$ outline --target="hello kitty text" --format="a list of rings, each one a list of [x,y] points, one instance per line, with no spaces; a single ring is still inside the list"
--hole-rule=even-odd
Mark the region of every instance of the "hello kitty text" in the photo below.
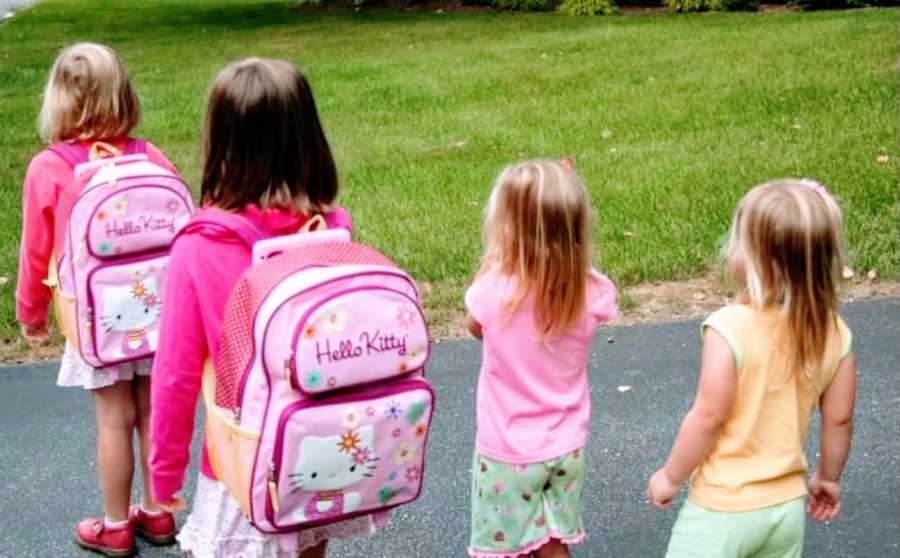
[[[176,232],[174,217],[167,217],[150,214],[152,215],[143,215],[134,219],[127,219],[122,221],[114,220],[106,224],[106,233],[107,237],[120,237],[144,233],[147,232],[164,230],[172,234]]]
[[[358,342],[348,339],[340,340],[333,349],[329,339],[325,339],[324,343],[316,342],[316,352],[317,360],[320,365],[324,362],[332,363],[338,361],[357,358],[389,351],[396,351],[399,356],[405,356],[407,352],[407,335],[400,337],[393,334],[382,334],[379,329],[372,332],[363,332],[359,337]]]

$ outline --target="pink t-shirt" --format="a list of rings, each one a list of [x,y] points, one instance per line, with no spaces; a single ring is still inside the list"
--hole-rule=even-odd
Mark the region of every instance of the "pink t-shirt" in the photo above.
[[[152,494],[157,501],[168,501],[183,487],[185,473],[190,459],[190,445],[194,430],[194,415],[201,384],[204,363],[209,358],[215,363],[227,299],[234,285],[251,264],[251,249],[229,232],[211,228],[189,232],[179,237],[172,248],[163,299],[166,303],[161,317],[159,342],[152,372],[151,393],[151,451],[149,463]],[[252,204],[239,213],[270,237],[295,233],[308,218],[278,209],[261,210]],[[350,214],[338,207],[325,216],[329,228],[352,228]],[[208,461],[207,448],[203,443],[200,470],[207,478],[216,478]]]
[[[55,214],[61,191],[74,180],[74,171],[63,158],[48,148],[35,155],[29,164],[22,188],[22,227],[16,298],[17,321],[25,324],[36,325],[46,323],[48,309],[52,296],[51,290],[43,282],[47,277],[50,259],[54,248]],[[174,167],[156,147],[147,142],[146,155],[156,164],[177,173]],[[113,139],[106,142],[121,147],[125,145],[125,139]],[[81,142],[88,148],[92,142]]]
[[[481,324],[483,331],[483,360],[478,384],[476,449],[479,454],[498,461],[517,464],[532,463],[553,459],[583,446],[587,438],[590,420],[590,403],[586,365],[593,336],[599,324],[613,320],[618,316],[616,287],[604,276],[596,273],[588,285],[586,314],[568,335],[544,341],[536,333],[532,297],[526,297],[514,313],[506,315],[503,311],[503,303],[516,293],[516,281],[510,277],[488,274],[480,276],[466,292],[465,301],[470,314]]]

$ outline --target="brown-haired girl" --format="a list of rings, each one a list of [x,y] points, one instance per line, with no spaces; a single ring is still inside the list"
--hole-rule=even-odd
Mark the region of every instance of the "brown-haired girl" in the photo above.
[[[856,365],[851,349],[851,333],[837,313],[836,283],[841,264],[840,249],[842,218],[837,203],[821,184],[808,180],[780,180],[756,186],[739,202],[725,252],[727,272],[742,288],[738,303],[715,311],[703,324],[703,350],[699,384],[693,407],[684,419],[667,463],[650,478],[647,492],[653,506],[667,508],[685,480],[691,477],[690,490],[671,533],[667,557],[705,556],[721,558],[751,556],[798,557],[802,554],[805,524],[804,507],[815,520],[826,521],[838,516],[840,508],[840,477],[849,451],[856,384]],[[821,408],[820,458],[818,468],[807,485],[803,446],[810,415],[816,404]]]
[[[204,131],[203,209],[195,218],[199,225],[209,211],[226,211],[260,239],[298,232],[315,215],[323,216],[329,228],[351,228],[348,212],[333,204],[338,190],[335,167],[307,80],[293,65],[285,61],[252,58],[230,64],[215,79],[209,98]],[[189,225],[173,245],[165,292],[168,303],[163,310],[152,394],[151,482],[155,499],[169,511],[186,507],[177,494],[183,486],[204,362],[216,360],[226,301],[236,281],[251,264],[251,249],[234,230]],[[261,533],[246,520],[238,505],[216,479],[204,445],[192,511],[178,537],[182,549],[196,558],[247,556],[266,558],[296,556],[297,552],[281,548],[299,548],[302,557],[324,556],[327,539],[374,532],[374,521],[368,516],[299,532],[299,540],[283,544],[274,536]]]
[[[568,162],[530,161],[507,167],[497,179],[489,201],[484,228],[485,249],[481,268],[465,296],[471,334],[483,341],[483,360],[478,384],[476,449],[473,466],[470,556],[479,557],[513,557],[534,554],[540,558],[569,556],[568,546],[584,539],[581,493],[584,481],[584,450],[591,416],[586,365],[591,342],[598,325],[617,317],[616,287],[591,267],[592,216],[588,194]]]
[[[48,338],[47,314],[52,294],[48,284],[54,283],[47,275],[55,277],[53,261],[55,218],[61,192],[74,182],[73,164],[109,155],[144,152],[152,162],[176,172],[161,152],[148,142],[128,137],[140,120],[140,103],[124,65],[112,48],[94,43],[78,43],[64,49],[55,60],[45,90],[39,120],[39,136],[50,146],[36,155],[29,164],[23,187],[22,235],[16,296],[17,314],[23,337],[30,343],[42,343]],[[57,384],[92,390],[97,426],[97,460],[105,518],[92,518],[79,522],[74,536],[80,545],[113,556],[128,555],[135,550],[135,531],[156,543],[168,543],[174,539],[175,527],[173,516],[158,509],[150,499],[146,474],[142,504],[129,508],[134,468],[133,436],[136,429],[140,442],[141,465],[146,473],[149,438],[150,360],[145,360],[95,369],[82,360],[77,350],[66,342]],[[68,152],[72,158],[68,160],[61,153]]]

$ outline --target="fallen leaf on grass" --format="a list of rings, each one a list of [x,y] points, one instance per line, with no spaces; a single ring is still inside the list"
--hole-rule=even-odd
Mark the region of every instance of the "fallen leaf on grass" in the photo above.
[[[9,281],[9,277],[5,276],[1,276],[3,277],[0,277],[0,286],[7,284]]]
[[[629,238],[634,238],[636,235],[633,231],[627,230],[626,229],[623,233],[624,237]]]
[[[879,164],[886,165],[889,161],[889,156],[885,154],[884,154],[877,156],[876,160]]]
[[[613,134],[611,130],[607,129],[603,129],[601,132],[601,137],[604,139],[609,139]]]
[[[877,277],[877,271],[874,269],[870,269],[867,274],[867,277],[871,280],[875,280]]]
[[[619,393],[624,393],[631,392],[632,390],[632,386],[628,385],[619,385],[617,389]]]
[[[790,127],[793,129],[797,130],[801,129],[801,125],[799,123],[795,123]]]
[[[610,147],[608,150],[608,151],[610,154],[614,154],[617,153],[618,149],[614,147]]]
[[[844,266],[842,274],[843,278],[847,279],[851,279],[854,277],[855,273],[852,269],[847,266]]]
[[[449,146],[452,148],[458,149],[464,147],[468,142],[468,140],[462,140],[454,142]]]

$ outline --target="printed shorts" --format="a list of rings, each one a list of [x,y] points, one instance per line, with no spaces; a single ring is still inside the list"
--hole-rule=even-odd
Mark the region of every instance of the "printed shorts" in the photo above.
[[[582,515],[582,495],[584,483],[584,452],[580,449],[558,458],[538,463],[518,465],[498,462],[476,454],[473,459],[471,506],[471,534],[469,555],[475,557],[511,557],[527,555],[553,539],[557,539],[566,544],[576,544],[584,538]]]
[[[803,549],[805,524],[805,498],[799,498],[773,506],[745,512],[722,512],[706,509],[687,499],[682,506],[672,530],[666,558],[801,558]]]

